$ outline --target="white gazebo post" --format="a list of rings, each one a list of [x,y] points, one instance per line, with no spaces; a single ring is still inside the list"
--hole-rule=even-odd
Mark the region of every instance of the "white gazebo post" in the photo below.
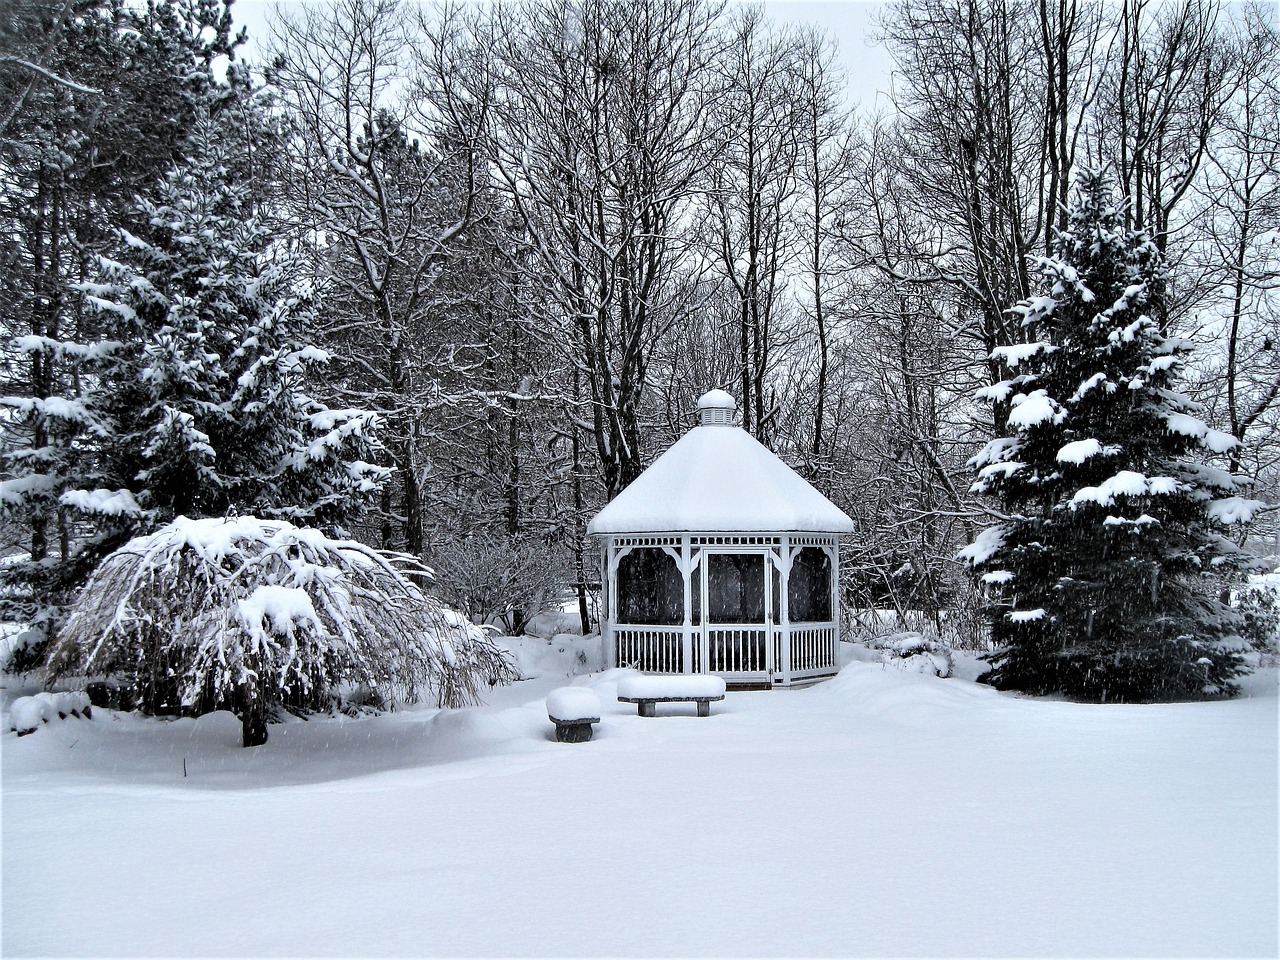
[[[693,673],[693,645],[694,641],[692,615],[692,580],[694,568],[690,538],[686,535],[681,538],[680,557],[681,555],[680,567],[683,583],[682,661],[684,674]]]
[[[735,685],[786,686],[814,681],[837,672],[839,536],[853,531],[851,519],[765,447],[736,425],[736,404],[729,394],[715,389],[698,400],[699,422],[591,520],[587,532],[600,540],[602,554],[602,638],[607,666],[634,666],[650,672],[718,673]],[[772,600],[776,576],[778,603]]]
[[[779,589],[780,612],[778,614],[779,628],[782,634],[782,663],[780,667],[783,685],[791,685],[791,637],[788,589]],[[789,586],[792,557],[789,535],[783,535],[778,559],[780,576],[783,584]]]

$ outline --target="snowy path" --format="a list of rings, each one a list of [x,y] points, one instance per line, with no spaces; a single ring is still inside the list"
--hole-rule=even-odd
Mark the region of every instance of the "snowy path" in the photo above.
[[[638,718],[600,683],[606,715],[590,745],[552,743],[540,699],[555,683],[534,680],[498,694],[505,704],[437,716],[426,710],[364,721],[324,721],[273,727],[267,747],[242,752],[229,715],[163,725],[129,718],[68,721],[3,744],[3,948],[5,955],[970,955],[1275,955],[1277,931],[1277,703],[1274,694],[1207,706],[1099,707],[1015,699],[963,681],[936,681],[853,663],[836,681],[806,691],[731,695],[705,720],[680,706],[655,719]]]

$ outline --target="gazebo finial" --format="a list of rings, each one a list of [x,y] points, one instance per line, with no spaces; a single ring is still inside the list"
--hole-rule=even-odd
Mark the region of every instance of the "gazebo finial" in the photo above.
[[[715,425],[728,426],[734,425],[737,405],[733,397],[725,391],[718,389],[714,389],[704,394],[698,401],[699,419],[699,424],[703,426]]]

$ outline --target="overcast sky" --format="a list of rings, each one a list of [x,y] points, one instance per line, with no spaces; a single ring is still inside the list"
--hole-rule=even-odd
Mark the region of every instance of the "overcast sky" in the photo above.
[[[770,0],[764,4],[766,12],[779,20],[816,25],[836,37],[849,80],[849,100],[868,109],[874,108],[878,93],[888,89],[891,64],[888,53],[871,39],[877,30],[876,16],[887,5],[881,0]],[[255,41],[264,35],[268,11],[276,5],[275,0],[236,0],[232,10],[236,23],[248,27],[250,38],[248,57],[253,58]],[[324,2],[324,0],[290,0],[285,5]]]
[[[889,4],[883,0],[771,0],[763,5],[767,13],[781,20],[812,24],[825,30],[837,40],[849,82],[850,100],[869,110],[875,107],[877,95],[888,91],[892,61],[886,49],[874,39],[880,30],[877,19]]]

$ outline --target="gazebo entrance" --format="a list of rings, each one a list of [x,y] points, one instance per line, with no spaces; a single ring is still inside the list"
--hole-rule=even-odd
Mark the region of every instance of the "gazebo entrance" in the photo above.
[[[768,640],[776,624],[776,603],[769,580],[777,581],[777,573],[766,550],[742,551],[708,547],[703,553],[703,560],[697,572],[699,579],[697,596],[708,598],[705,615],[695,609],[694,625],[699,628],[700,651],[707,666],[705,671],[729,677],[775,676],[777,658]]]

